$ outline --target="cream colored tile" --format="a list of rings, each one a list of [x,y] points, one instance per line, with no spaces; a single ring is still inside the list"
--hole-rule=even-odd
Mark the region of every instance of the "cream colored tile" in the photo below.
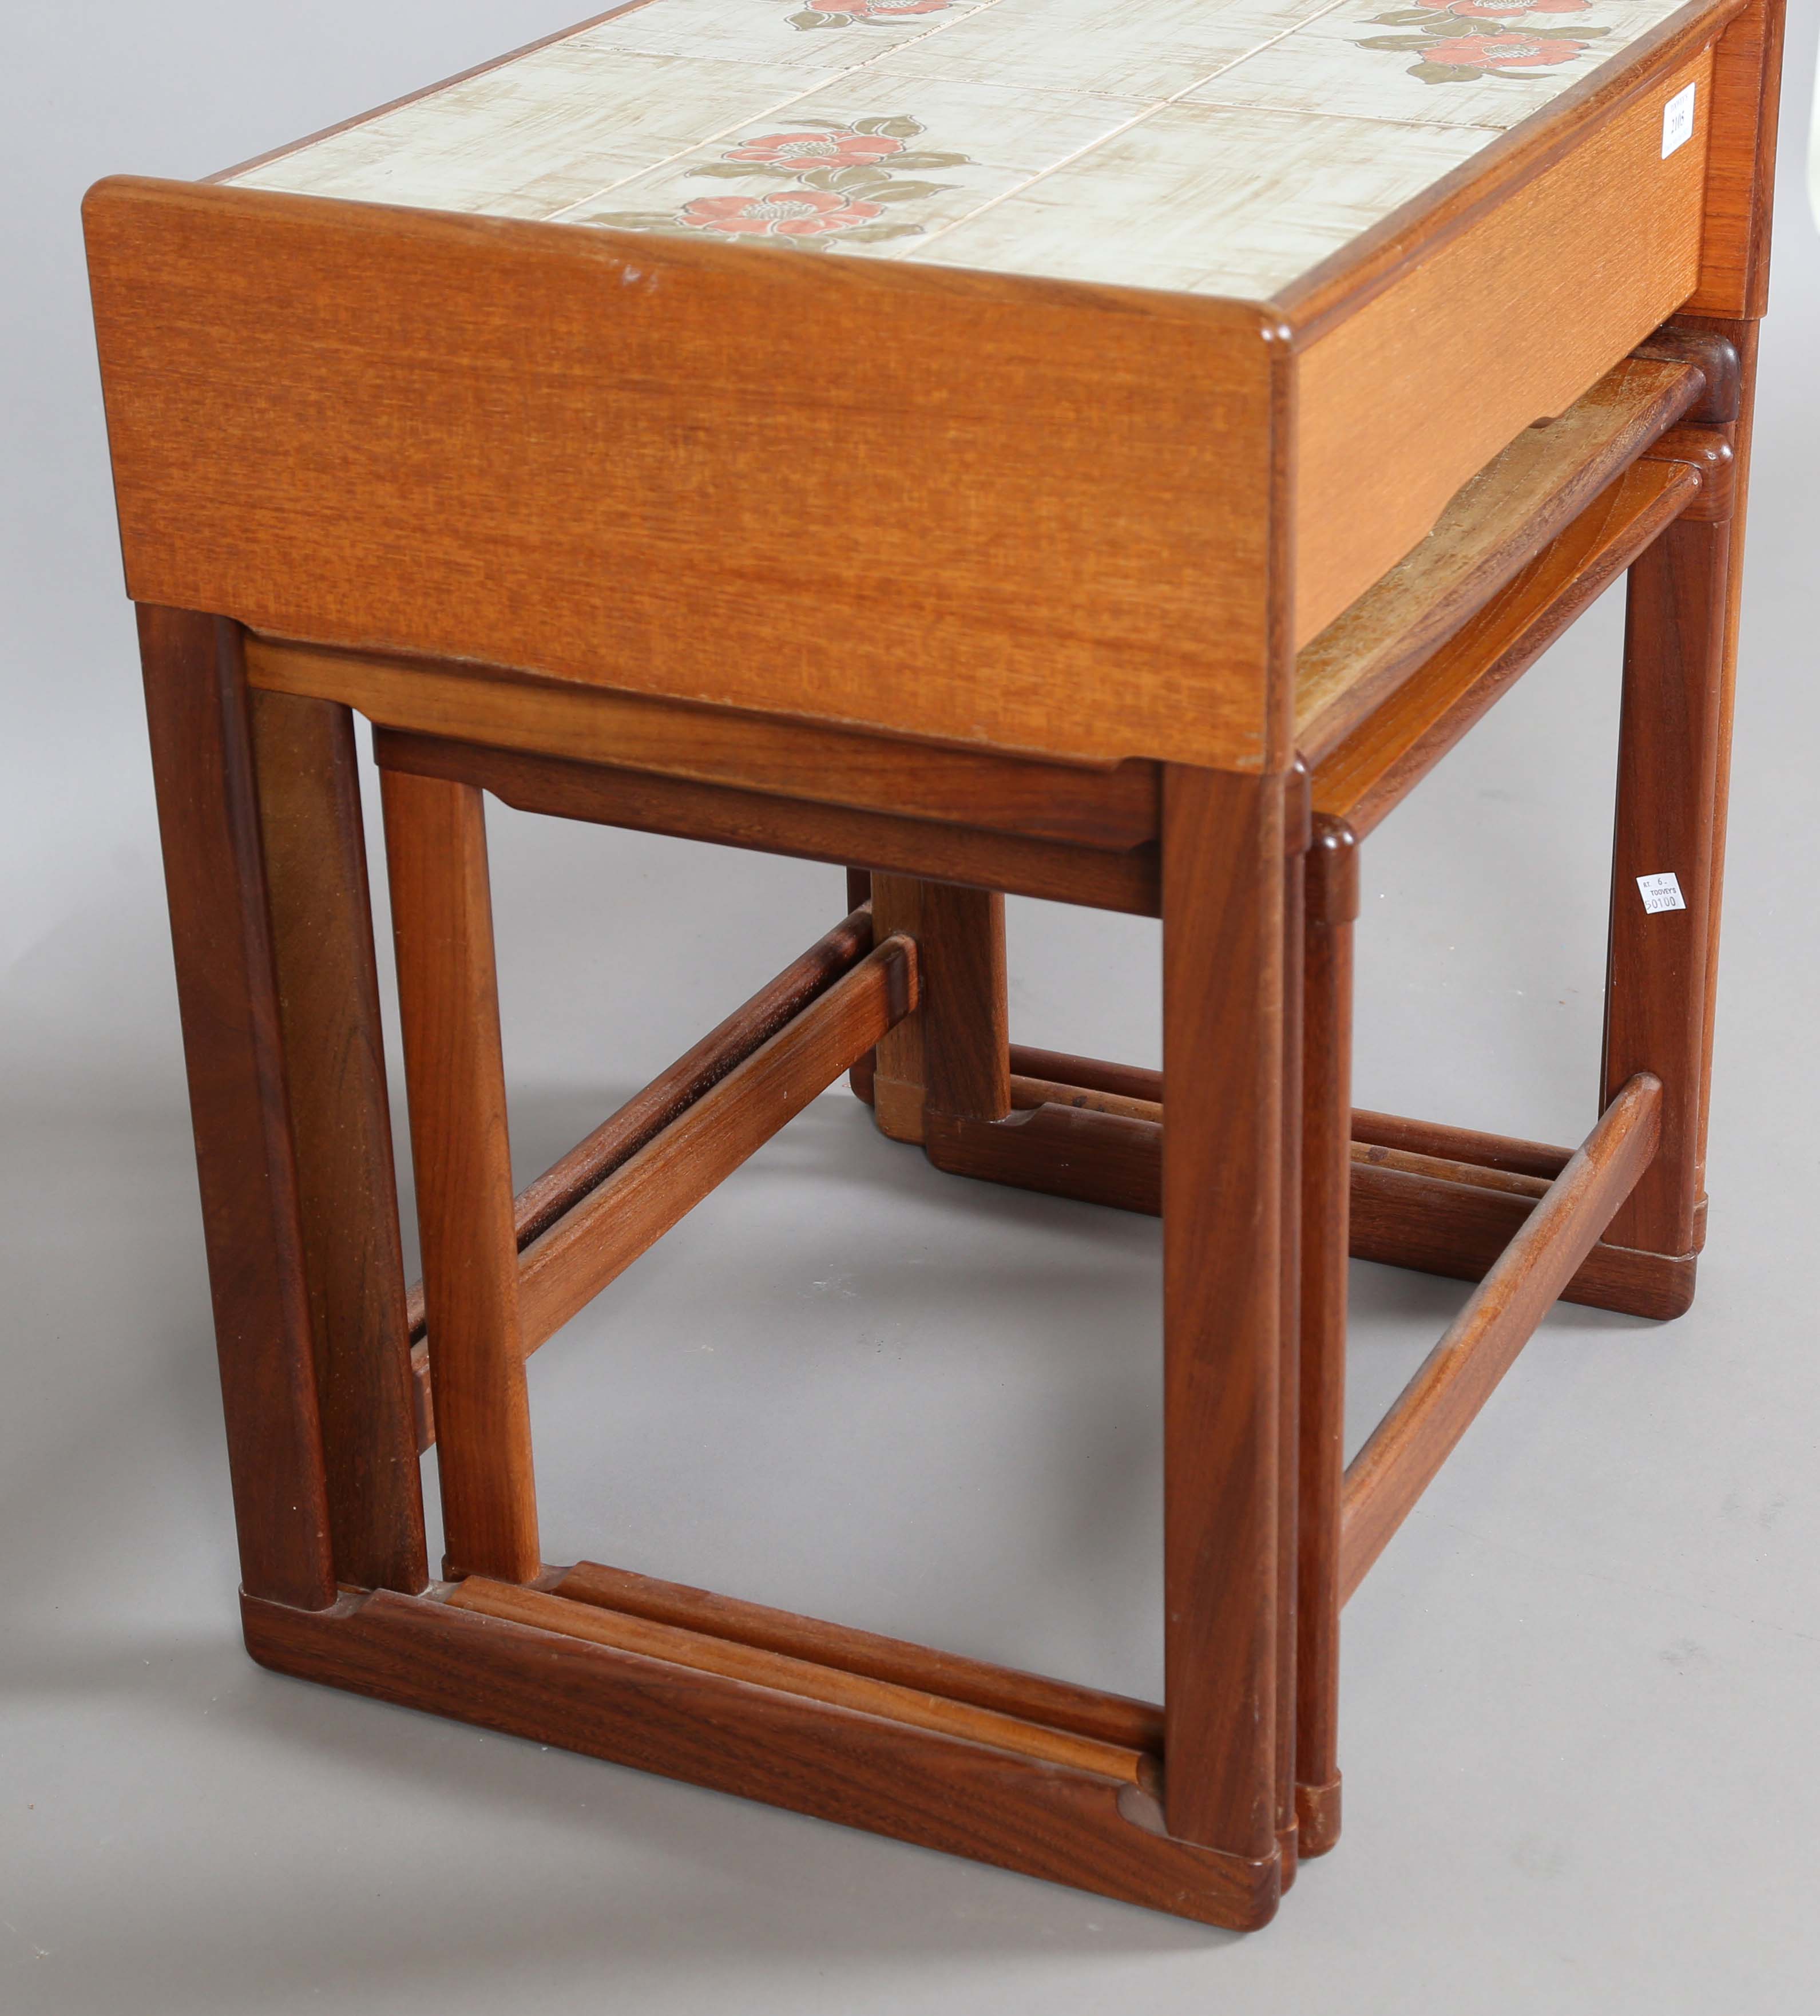
[[[1144,115],[1143,104],[1077,93],[1047,93],[991,84],[904,81],[869,67],[793,103],[780,117],[757,123],[567,213],[563,221],[678,232],[709,232],[755,243],[779,238],[802,249],[904,257],[928,232],[963,218]]]
[[[648,0],[649,4],[587,31],[577,39],[590,48],[785,66],[814,74],[837,73],[873,60],[895,49],[937,34],[999,0]]]
[[[236,178],[240,185],[372,202],[531,218],[545,217],[696,146],[705,135],[755,117],[801,93],[802,74],[757,66],[585,49],[570,39],[321,141]]]
[[[1336,0],[997,0],[997,4],[958,23],[939,36],[908,45],[886,58],[886,66],[899,76],[973,80],[1046,89],[1090,90],[1157,102],[1178,93],[1336,4]]]
[[[1454,128],[1398,128],[1347,118],[1178,105],[1162,109],[1129,131],[906,254],[915,261],[1263,300],[1283,286],[1489,143],[1489,132]]]
[[[1343,0],[1343,4],[1187,94],[1190,101],[1435,124],[1509,128],[1592,73],[1683,5],[1683,0]]]

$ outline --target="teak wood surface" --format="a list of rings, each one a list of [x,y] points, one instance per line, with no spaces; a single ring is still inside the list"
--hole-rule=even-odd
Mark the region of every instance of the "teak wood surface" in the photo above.
[[[1782,19],[1778,0],[1696,0],[1272,301],[826,258],[228,188],[117,180],[92,192],[86,217],[127,573],[140,628],[251,1651],[276,1669],[1228,1927],[1253,1928],[1340,1830],[1339,1611],[1558,1295],[1657,1316],[1686,1307],[1700,1247],[1741,546]],[[815,1094],[847,1071],[883,1128],[944,1170],[1164,1215],[1164,1701],[1140,1703],[588,1563],[550,1569],[539,1550],[526,1357]],[[1577,1150],[1351,1108],[1349,1017],[1359,843],[1590,600],[1630,573],[1602,1099]],[[844,863],[853,913],[515,1198],[512,1189],[484,830],[485,794],[527,809]],[[1163,1073],[1012,1045],[1002,913],[1007,890],[1162,917]],[[1480,1281],[1459,1318],[1343,1474],[1344,1265],[1349,1252]],[[404,1282],[350,711],[376,726],[424,1274],[415,1305]],[[916,528],[888,575],[844,533],[874,506],[881,472]],[[414,1449],[437,1442],[448,1581],[430,1582]],[[1546,321],[1550,340],[1507,349],[1488,383],[1485,333]],[[1684,908],[1645,912],[1635,877],[1673,870]],[[1692,136],[1661,149],[1665,102],[1692,85]],[[814,355],[868,360],[831,379]]]

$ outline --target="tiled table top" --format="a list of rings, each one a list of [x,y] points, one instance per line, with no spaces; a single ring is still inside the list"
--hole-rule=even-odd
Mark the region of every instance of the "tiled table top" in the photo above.
[[[1686,0],[644,0],[646,3],[239,175],[236,185],[367,201],[711,238],[783,250],[876,257],[1267,299],[1679,11]]]

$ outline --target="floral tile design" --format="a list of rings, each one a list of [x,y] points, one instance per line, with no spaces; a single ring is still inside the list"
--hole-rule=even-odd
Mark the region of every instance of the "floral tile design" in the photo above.
[[[1688,5],[1688,0],[645,0],[642,5],[245,172],[241,185],[339,198],[713,238],[732,242],[1265,298],[1324,259]]]
[[[620,229],[713,236],[890,257],[914,256],[919,242],[1008,195],[1063,160],[1090,153],[1106,136],[1145,115],[1142,103],[976,84],[929,85],[908,99],[888,70],[869,67],[797,100],[775,123],[754,124],[565,214],[563,221]]]
[[[951,11],[957,0],[786,0],[795,10],[786,16],[793,27],[808,31],[859,25],[875,27],[894,25],[912,17]]]
[[[642,174],[771,104],[785,105],[803,91],[799,74],[757,65],[617,53],[605,62],[568,41],[363,122],[236,178],[240,185],[377,203],[545,219],[615,183]]]
[[[703,235],[719,238],[762,238],[804,250],[826,250],[836,234],[846,244],[872,243],[921,232],[921,223],[891,221],[887,209],[939,194],[945,185],[917,179],[908,171],[968,165],[966,155],[911,149],[924,129],[915,118],[902,116],[861,120],[846,127],[819,121],[797,121],[797,128],[746,139],[713,160],[685,171],[694,176],[727,176],[768,184],[756,193],[697,196],[667,211],[591,213],[589,223],[623,229]]]
[[[1525,31],[1519,24],[1537,16],[1581,16],[1594,6],[1595,0],[1415,0],[1415,7],[1376,15],[1375,23],[1405,31],[1404,34],[1364,38],[1360,48],[1417,53],[1407,74],[1427,84],[1470,83],[1489,76],[1516,77],[1526,71],[1574,63],[1596,52],[1595,39],[1608,36],[1610,29],[1592,20],[1544,20],[1534,31]]]
[[[1448,124],[1502,131],[1527,117],[1676,10],[1671,0],[1341,0],[1341,5],[1185,95],[1192,102],[1369,118],[1403,124]]]

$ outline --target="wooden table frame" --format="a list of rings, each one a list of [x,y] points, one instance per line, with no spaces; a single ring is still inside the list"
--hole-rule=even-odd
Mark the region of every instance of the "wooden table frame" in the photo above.
[[[131,295],[97,294],[141,638],[228,1425],[248,1647],[268,1666],[1227,1926],[1264,1923],[1302,1856],[1336,1840],[1338,1613],[1556,1295],[1661,1317],[1688,1305],[1699,1247],[1743,493],[1763,269],[1779,9],[1760,0],[1718,41],[1703,285],[1689,308],[1559,419],[1500,455],[1410,558],[1287,657],[1276,478],[1268,483],[1257,651],[1195,760],[913,740],[832,709],[820,719],[596,685],[573,669],[591,643],[537,611],[523,650],[500,650],[495,611],[459,652],[368,645],[353,603],[274,622],[315,592],[263,531],[229,542],[231,455],[153,455],[159,427],[189,425],[185,373],[137,380]],[[1165,1282],[1165,1701],[1159,1708],[590,1564],[546,1568],[538,1542],[524,1358],[806,1103],[849,1070],[885,1129],[948,1171],[1163,1215]],[[1350,979],[1358,842],[1597,593],[1630,573],[1602,1098],[1588,1139],[1572,1151],[1349,1110]],[[485,792],[526,809],[847,864],[858,875],[846,920],[516,1199],[510,1185],[483,810]],[[1008,1037],[1002,904],[1007,891],[1162,917],[1165,1062],[1161,1075],[1016,1048]],[[1350,1468],[1340,1466],[1347,1252],[1480,1280],[1467,1305]],[[425,1272],[415,1299],[403,1280],[351,711],[376,724]],[[340,232],[313,202],[117,186],[91,211],[100,274],[147,219],[206,265],[213,232]],[[437,1441],[448,1555],[435,1581],[426,1563],[417,1456]],[[968,277],[876,283],[908,313],[976,307]],[[1685,908],[1646,916],[1635,878],[1674,867]],[[692,251],[678,283],[748,284],[743,268]],[[455,241],[423,227],[426,287]],[[1128,339],[1116,301],[1091,373]],[[214,518],[189,546],[176,505]]]

